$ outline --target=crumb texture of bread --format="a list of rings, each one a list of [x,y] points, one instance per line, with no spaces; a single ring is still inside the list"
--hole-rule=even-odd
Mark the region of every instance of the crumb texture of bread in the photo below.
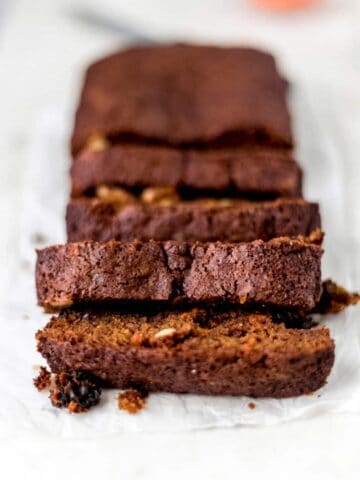
[[[103,242],[113,239],[123,241],[139,240],[144,241],[152,239],[162,241],[169,240],[210,242],[214,241],[231,242],[248,242],[258,239],[266,241],[276,237],[285,236],[293,237],[300,235],[308,236],[313,230],[321,227],[320,217],[318,204],[299,199],[281,199],[273,201],[256,202],[229,200],[203,200],[183,202],[179,201],[169,205],[149,204],[131,201],[122,203],[118,200],[111,201],[95,198],[83,198],[72,199],[67,207],[66,220],[68,241],[73,242],[88,240]]]
[[[82,371],[99,379],[104,386],[120,388],[134,388],[150,392],[159,391],[219,395],[242,395],[281,398],[310,393],[324,385],[334,362],[334,343],[326,327],[307,328],[289,328],[283,323],[275,322],[269,313],[246,312],[237,307],[220,310],[197,308],[179,311],[175,310],[148,313],[124,313],[102,310],[74,311],[68,310],[51,320],[45,328],[37,333],[38,349],[47,361],[53,372]]]
[[[90,66],[87,72],[76,117],[71,149],[75,154],[83,147],[91,136],[101,134],[108,139],[132,140],[136,143],[145,142],[158,142],[175,145],[206,143],[210,146],[246,143],[265,144],[288,147],[292,145],[289,113],[286,104],[286,83],[277,70],[273,56],[251,48],[227,48],[176,44],[170,45],[131,48],[104,58]],[[97,149],[104,147],[103,143],[97,142]]]
[[[192,243],[171,241],[163,242],[151,241],[145,242],[135,241],[130,243],[114,241],[103,243],[88,241],[50,247],[37,251],[36,279],[38,303],[46,308],[61,309],[78,303],[112,301],[158,301],[171,303],[184,302],[207,302],[255,303],[309,310],[314,308],[321,295],[321,262],[322,250],[319,245],[309,243],[302,236],[295,239],[280,237],[266,242],[259,240],[247,243]]]

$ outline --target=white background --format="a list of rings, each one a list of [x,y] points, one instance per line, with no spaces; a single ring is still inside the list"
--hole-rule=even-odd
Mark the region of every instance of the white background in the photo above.
[[[250,8],[243,1],[188,1],[80,1],[31,0],[6,3],[9,8],[0,7],[0,153],[1,271],[6,274],[14,241],[20,236],[18,214],[26,201],[24,182],[28,147],[39,113],[50,106],[61,106],[71,116],[84,67],[89,61],[121,44],[125,39],[115,33],[83,24],[74,19],[72,12],[82,4],[115,21],[129,23],[144,34],[163,39],[191,39],[228,43],[241,41],[271,48],[278,54],[283,68],[293,81],[308,86],[314,106],[323,85],[336,93],[336,98],[325,97],[326,105],[317,110],[319,121],[326,120],[323,134],[332,148],[338,149],[346,162],[346,203],[349,207],[345,218],[348,229],[338,235],[346,237],[349,246],[357,245],[360,237],[359,191],[360,181],[359,155],[360,139],[360,28],[359,1],[325,1],[316,9],[296,15],[276,15],[260,13]],[[0,472],[2,478],[77,478],[157,478],[262,478],[359,479],[360,455],[359,438],[360,417],[354,414],[334,416],[316,414],[313,418],[270,427],[243,427],[183,433],[119,434],[98,440],[64,440],[25,430],[4,429],[0,431]],[[308,179],[308,188],[313,192],[317,182],[322,181],[320,164],[318,178]],[[354,278],[359,278],[359,255],[352,262]],[[0,276],[0,281],[8,281],[5,274]],[[0,282],[0,300],[3,290]]]

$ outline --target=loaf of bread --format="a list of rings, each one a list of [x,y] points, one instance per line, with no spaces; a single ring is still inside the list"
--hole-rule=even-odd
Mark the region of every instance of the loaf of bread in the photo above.
[[[53,318],[45,328],[37,333],[38,348],[49,364],[53,372],[80,371],[90,373],[102,380],[105,386],[120,388],[136,387],[150,391],[159,391],[219,395],[242,395],[280,398],[311,393],[325,384],[334,360],[334,344],[326,327],[310,328],[288,328],[279,315],[274,318],[268,313],[247,312],[236,307],[219,310],[197,308],[184,311],[173,311],[125,313],[93,309],[86,312],[66,311],[59,316]]]
[[[236,149],[194,150],[188,151],[167,147],[162,147],[131,145],[114,145],[98,150],[86,149],[78,155],[71,168],[72,195],[76,196],[93,191],[98,185],[117,185],[121,187],[134,188],[153,186],[170,186],[178,189],[182,195],[221,195],[225,197],[240,195],[246,196],[253,195],[266,197],[283,196],[299,196],[302,188],[302,176],[301,169],[294,160],[290,151],[260,148],[244,149],[240,148]]]
[[[166,240],[211,242],[215,241],[230,242],[248,242],[258,239],[267,240],[282,236],[294,237],[299,235],[308,236],[314,230],[321,227],[320,217],[318,204],[299,199],[284,198],[272,201],[251,202],[242,200],[222,199],[206,199],[194,201],[181,201],[167,188],[151,188],[144,190],[143,194],[153,195],[154,201],[146,202],[140,200],[122,189],[103,187],[99,189],[101,196],[94,198],[83,197],[71,200],[67,208],[66,219],[68,241],[74,242],[88,240],[103,242],[113,239],[121,241],[142,240]]]
[[[205,144],[209,147],[251,145],[292,146],[292,137],[286,99],[287,84],[279,74],[273,56],[255,49],[173,44],[131,48],[101,59],[88,68],[77,113],[72,141],[73,154],[77,154],[94,134],[100,134],[114,142],[153,143],[178,146]]]
[[[319,300],[321,292],[321,260],[322,250],[320,246],[309,242],[306,238],[289,239],[285,236],[265,242],[261,240],[247,243],[195,243],[171,241],[125,242],[112,241],[104,243],[88,241],[49,247],[38,251],[36,278],[38,303],[48,309],[67,307],[77,303],[112,301],[131,301],[176,303],[181,302],[191,303],[202,302],[260,303],[285,308],[312,309]]]

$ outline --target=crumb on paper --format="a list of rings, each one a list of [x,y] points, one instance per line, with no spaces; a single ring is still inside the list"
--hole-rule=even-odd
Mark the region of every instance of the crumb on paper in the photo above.
[[[71,373],[64,373],[54,374],[51,380],[50,391],[50,400],[53,406],[60,408],[66,407],[70,413],[82,413],[87,411],[92,407],[99,403],[102,390],[97,381],[97,380],[83,372],[75,372]]]
[[[248,408],[252,410],[256,408],[256,404],[253,402],[249,402],[248,404]]]
[[[144,408],[146,403],[147,393],[142,391],[133,389],[130,389],[118,394],[118,406],[120,410],[124,410],[130,414],[135,414]]]
[[[356,305],[360,300],[360,295],[357,293],[353,293],[349,292],[344,288],[331,280],[327,280],[323,282],[323,290],[321,298],[316,308],[316,313],[329,314],[333,314],[338,313],[342,311],[347,307],[352,305]]]
[[[70,401],[67,408],[68,408],[69,413],[83,413],[88,411],[88,408],[82,407],[76,402],[74,401]]]
[[[39,232],[33,232],[31,236],[31,242],[36,245],[43,244],[47,243],[47,239],[44,234],[43,234]]]
[[[42,391],[47,390],[50,388],[51,382],[51,372],[48,371],[45,367],[41,366],[40,365],[40,370],[38,376],[33,379],[34,386],[36,387],[38,391]]]

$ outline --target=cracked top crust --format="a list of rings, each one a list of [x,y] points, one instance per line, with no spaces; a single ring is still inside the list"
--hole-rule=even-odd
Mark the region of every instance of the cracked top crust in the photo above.
[[[321,291],[321,277],[320,264],[322,252],[321,247],[310,243],[305,238],[291,239],[284,237],[265,242],[260,240],[248,243],[195,243],[171,241],[125,242],[112,241],[105,243],[88,241],[51,247],[38,251],[36,278],[39,304],[47,308],[64,308],[76,303],[109,301],[159,301],[171,303],[184,302],[208,302],[257,303],[308,310],[312,309],[319,299]]]

